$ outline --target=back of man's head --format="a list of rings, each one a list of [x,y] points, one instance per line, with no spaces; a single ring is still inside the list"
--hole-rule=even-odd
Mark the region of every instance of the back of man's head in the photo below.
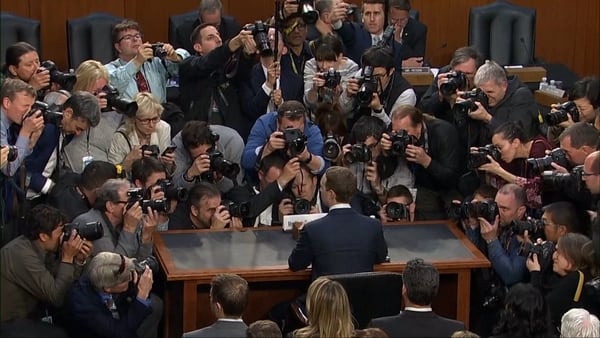
[[[92,161],[85,167],[80,177],[80,181],[79,185],[87,190],[94,190],[98,188],[104,184],[108,179],[117,179],[117,170],[115,166],[111,163],[104,161]]]
[[[563,141],[565,138],[569,137],[572,148],[579,149],[585,146],[589,147],[590,152],[594,150],[598,144],[600,133],[594,126],[584,121],[582,121],[573,124],[564,130],[559,136],[559,141]]]
[[[579,308],[573,308],[565,313],[562,317],[561,322],[561,329],[560,327],[561,336],[566,338],[573,337],[600,337],[600,320],[594,315],[589,313],[587,310]]]
[[[248,282],[236,274],[219,274],[212,279],[211,284],[210,295],[214,304],[219,304],[225,317],[241,317],[246,306],[248,298]]]
[[[328,190],[333,190],[336,195],[336,202],[341,203],[349,203],[357,191],[356,180],[356,175],[348,168],[338,166],[334,166],[327,169],[325,173],[326,182],[324,187]]]
[[[96,97],[90,93],[82,91],[76,91],[64,102],[63,107],[63,111],[69,108],[71,109],[74,118],[80,118],[85,120],[89,122],[90,127],[94,127],[98,125],[100,121],[100,107],[98,101]]]
[[[406,291],[406,296],[409,301],[415,305],[424,306],[430,305],[438,292],[439,284],[439,274],[436,268],[431,264],[419,258],[415,258],[407,262],[406,267],[403,273],[403,284]]]
[[[282,333],[276,323],[270,320],[260,320],[251,324],[248,328],[246,332],[246,338],[282,338]]]

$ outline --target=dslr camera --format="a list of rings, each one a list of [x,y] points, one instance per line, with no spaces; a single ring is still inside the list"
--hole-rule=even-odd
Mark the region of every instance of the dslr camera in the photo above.
[[[534,239],[541,238],[545,238],[544,225],[542,220],[534,219],[528,216],[527,220],[521,221],[511,221],[511,229],[514,234],[523,235],[527,231],[530,238]]]
[[[583,182],[583,174],[584,172],[583,165],[578,165],[572,169],[570,173],[560,173],[556,171],[544,171],[542,174],[542,183],[543,189],[546,189],[550,191],[562,191],[572,189],[574,186],[576,192],[581,192],[584,187]]]
[[[178,202],[183,202],[187,201],[188,197],[188,191],[184,188],[180,187],[176,187],[169,179],[158,180],[157,184],[161,189],[163,191],[164,195],[167,200],[175,200]]]
[[[415,136],[409,134],[406,130],[402,129],[395,133],[393,132],[389,133],[390,139],[392,143],[391,152],[392,154],[404,157],[408,145],[418,145],[419,141]]]
[[[360,107],[368,107],[372,101],[373,95],[377,90],[378,84],[377,79],[373,75],[374,68],[371,66],[366,66],[362,69],[361,76],[358,78],[360,86],[358,91],[356,95]]]
[[[25,115],[25,119],[26,118],[34,114],[39,109],[44,119],[44,123],[49,124],[53,124],[58,125],[61,123],[63,115],[61,111],[63,106],[57,105],[48,105],[47,103],[40,101],[36,101],[32,106],[30,111]]]
[[[7,159],[8,162],[13,162],[17,159],[18,155],[18,149],[16,146],[10,145],[3,145],[5,146],[1,146],[0,149],[4,149],[6,146],[9,149]]]
[[[101,111],[105,112],[110,111],[110,107],[112,107],[118,112],[128,117],[135,118],[138,108],[137,102],[125,100],[120,98],[119,91],[114,87],[110,85],[105,85],[102,90],[106,95],[105,97],[107,101],[107,107]]]
[[[63,233],[63,241],[68,239],[71,235],[73,230],[77,230],[77,232],[81,238],[90,241],[94,241],[99,239],[103,237],[104,233],[102,224],[98,221],[94,222],[88,222],[84,224],[76,223],[68,223],[64,224]]]
[[[210,161],[210,170],[202,174],[201,178],[206,181],[212,182],[214,181],[213,172],[216,172],[230,179],[236,181],[236,176],[240,173],[240,168],[238,164],[229,161],[225,159],[223,154],[220,151],[212,149],[208,154]]]
[[[63,89],[68,91],[72,91],[75,84],[77,80],[75,73],[66,72],[62,72],[58,70],[56,65],[53,61],[47,60],[41,63],[37,71],[38,73],[44,70],[48,70],[50,77],[50,81],[59,85]]]
[[[551,169],[551,163],[553,162],[563,167],[568,167],[568,162],[566,156],[566,154],[563,149],[559,148],[555,148],[547,155],[541,158],[530,158],[526,160],[527,164],[536,172],[542,172],[547,169]]]
[[[501,154],[498,148],[492,144],[489,144],[483,147],[478,147],[476,151],[472,152],[469,154],[467,166],[469,170],[475,170],[482,165],[490,162],[487,157],[488,155],[492,157],[495,161],[499,161],[501,158]]]
[[[478,106],[474,102],[479,102],[487,106],[487,95],[483,91],[479,89],[474,89],[476,90],[466,92],[461,96],[465,101],[456,102],[452,109],[455,122],[458,124],[461,124],[467,121],[469,112],[472,112],[478,109]]]
[[[344,160],[349,164],[355,163],[357,162],[361,162],[365,163],[371,161],[372,157],[372,154],[368,146],[364,144],[355,144],[351,146],[351,150],[344,155]]]
[[[222,205],[226,207],[227,211],[228,210],[231,217],[243,218],[247,218],[251,216],[249,204],[250,203],[246,202],[237,203],[230,201],[223,201]]]
[[[555,245],[550,241],[546,241],[541,244],[535,243],[534,244],[527,242],[523,243],[519,255],[526,257],[528,257],[533,254],[536,254],[542,271],[552,267],[552,257],[555,250]]]
[[[460,71],[457,71],[448,73],[447,78],[447,82],[441,84],[439,89],[444,97],[448,97],[454,94],[459,90],[465,89],[467,85],[467,78],[465,74]]]
[[[127,193],[128,197],[128,201],[126,209],[132,208],[130,207],[138,201],[143,213],[147,213],[147,208],[149,207],[153,210],[157,212],[168,212],[170,209],[170,205],[167,199],[158,199],[156,200],[144,199],[144,192],[142,188],[130,188]]]
[[[385,211],[388,217],[394,220],[410,220],[410,214],[407,206],[404,204],[399,203],[395,202],[389,202],[386,206]]]
[[[298,9],[298,13],[302,15],[303,21],[308,25],[310,25],[315,24],[318,18],[318,13],[315,9],[313,5],[313,0],[297,0],[298,5],[299,5]]]
[[[160,150],[158,146],[159,145],[155,145],[151,144],[152,145],[143,145],[141,146],[142,156],[146,150],[147,151],[151,154],[147,156],[152,157],[153,157],[157,159],[159,158]]]
[[[142,260],[133,259],[135,270],[139,277],[145,270],[147,265],[150,268],[153,273],[157,272],[159,268],[159,265],[157,259],[153,256],[148,256],[146,259]]]
[[[323,145],[323,158],[329,161],[334,161],[338,158],[340,153],[341,153],[341,148],[336,138],[333,134],[329,133],[324,140]]]
[[[285,146],[284,151],[289,154],[290,157],[294,157],[299,155],[304,151],[306,147],[307,139],[306,135],[299,129],[292,128],[288,128],[283,130],[283,137],[285,141]]]
[[[273,55],[273,50],[272,50],[269,42],[268,35],[269,25],[259,20],[253,24],[249,24],[244,27],[245,30],[252,32],[257,47],[259,51],[262,56],[268,56]]]
[[[497,205],[495,201],[489,200],[490,201],[481,201],[475,202],[467,201],[460,203],[453,203],[450,207],[448,212],[449,218],[454,219],[462,219],[475,218],[482,217],[491,223],[494,222],[495,218],[498,214],[498,209]]]
[[[311,202],[303,198],[293,198],[292,202],[294,211],[294,214],[309,214],[311,209]]]
[[[561,123],[568,120],[568,116],[570,115],[573,122],[580,122],[580,114],[578,109],[576,105],[573,101],[568,101],[561,104],[557,109],[546,114],[545,119],[548,125],[555,126]]]
[[[329,68],[329,70],[322,76],[325,80],[325,86],[326,88],[335,89],[341,82],[341,75],[338,71],[333,68]]]
[[[153,52],[153,56],[162,59],[166,58],[167,54],[165,50],[164,49],[164,44],[162,43],[155,43],[150,45]],[[147,60],[152,62],[152,58],[151,58]]]

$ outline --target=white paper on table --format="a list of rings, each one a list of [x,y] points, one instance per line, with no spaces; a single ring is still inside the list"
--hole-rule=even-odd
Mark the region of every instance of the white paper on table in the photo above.
[[[315,214],[311,214],[289,215],[284,215],[283,220],[283,230],[286,231],[291,231],[293,228],[293,223],[297,222],[301,222],[304,224],[321,218],[327,215],[327,213],[319,213]]]

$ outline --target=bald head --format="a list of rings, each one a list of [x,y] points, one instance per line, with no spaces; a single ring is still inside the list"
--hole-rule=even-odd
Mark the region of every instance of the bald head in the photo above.
[[[584,175],[583,179],[585,182],[588,189],[595,195],[600,194],[600,151],[595,151],[587,156],[584,162]]]

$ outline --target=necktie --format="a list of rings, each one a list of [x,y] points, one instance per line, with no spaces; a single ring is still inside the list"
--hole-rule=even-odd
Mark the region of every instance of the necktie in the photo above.
[[[105,303],[107,307],[111,313],[113,318],[118,320],[120,317],[117,309],[113,299],[111,298],[105,301],[107,302]]]
[[[151,92],[149,87],[148,83],[145,78],[141,71],[138,71],[135,76],[135,78],[139,93],[140,92]]]
[[[373,36],[372,39],[372,45],[375,46],[379,43],[380,39],[379,36]]]

